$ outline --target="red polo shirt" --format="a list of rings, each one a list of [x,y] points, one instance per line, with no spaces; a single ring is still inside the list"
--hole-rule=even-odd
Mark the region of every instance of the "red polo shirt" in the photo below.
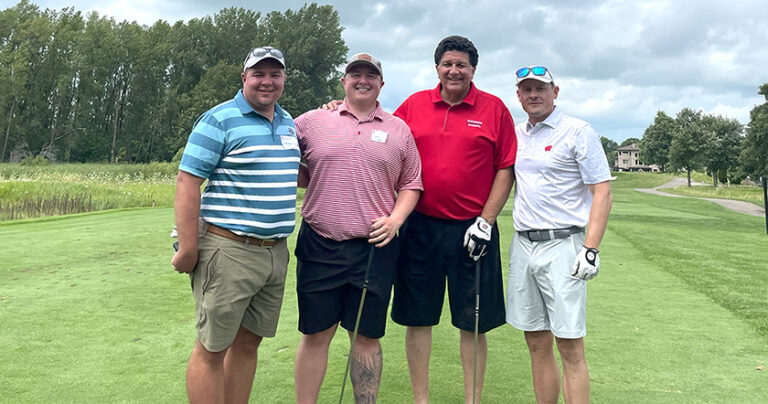
[[[442,100],[439,85],[434,89],[421,91],[411,95],[393,114],[404,120],[412,131],[422,161],[422,180],[424,190],[416,208],[419,212],[432,217],[463,220],[480,215],[489,195],[497,170],[514,165],[517,148],[514,125],[510,112],[499,98],[479,90],[472,84],[469,92],[460,104],[452,106]]]

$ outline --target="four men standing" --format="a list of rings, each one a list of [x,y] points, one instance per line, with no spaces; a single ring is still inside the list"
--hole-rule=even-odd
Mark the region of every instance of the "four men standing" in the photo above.
[[[316,402],[327,364],[328,348],[339,323],[352,334],[363,288],[367,290],[357,340],[353,341],[351,378],[357,402],[375,402],[381,376],[382,354],[379,338],[383,336],[390,293],[394,281],[393,321],[406,326],[406,349],[415,403],[428,403],[431,328],[439,322],[447,282],[453,325],[459,329],[466,402],[480,401],[487,354],[486,332],[507,322],[523,330],[530,350],[535,394],[540,403],[556,402],[559,395],[559,376],[552,345],[555,339],[563,361],[565,398],[568,403],[589,402],[589,381],[584,353],[586,282],[599,270],[598,247],[604,233],[611,202],[608,166],[598,137],[588,124],[560,113],[553,105],[559,91],[546,67],[534,66],[517,70],[518,97],[529,119],[515,130],[509,111],[498,98],[477,89],[472,81],[478,60],[477,50],[469,39],[453,35],[442,40],[434,53],[439,86],[413,94],[391,115],[383,111],[377,101],[383,82],[381,62],[367,53],[351,56],[344,73],[345,102],[335,111],[311,110],[294,121],[276,103],[283,90],[286,63],[281,52],[268,46],[250,51],[244,65],[242,93],[202,115],[190,137],[179,170],[176,205],[179,248],[172,265],[180,272],[190,272],[196,304],[198,338],[189,361],[187,383],[190,402],[247,402],[256,365],[256,354],[261,338],[274,336],[283,293],[288,256],[285,239],[293,231],[296,184],[307,187],[296,249],[300,331],[304,334],[296,353],[295,373],[297,402]],[[514,238],[511,246],[506,316],[503,299],[497,218],[516,179]],[[479,350],[474,359],[475,264],[480,265]],[[200,186],[207,177],[209,181],[200,203]],[[299,148],[306,164],[299,167]],[[473,386],[473,367],[479,374]]]

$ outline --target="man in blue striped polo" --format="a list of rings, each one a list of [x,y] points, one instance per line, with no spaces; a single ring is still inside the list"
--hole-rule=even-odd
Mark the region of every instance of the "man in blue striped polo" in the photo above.
[[[212,108],[199,118],[188,140],[179,168],[175,206],[175,216],[180,248],[171,261],[177,272],[189,273],[196,305],[196,322],[197,338],[188,364],[186,382],[190,402],[247,403],[257,363],[257,350],[263,337],[274,337],[282,301],[289,254],[285,240],[294,229],[297,179],[300,154],[293,119],[276,103],[283,92],[285,80],[285,61],[282,52],[271,47],[259,47],[248,53],[241,76],[243,87],[234,98]],[[201,198],[200,187],[207,178],[207,184]]]

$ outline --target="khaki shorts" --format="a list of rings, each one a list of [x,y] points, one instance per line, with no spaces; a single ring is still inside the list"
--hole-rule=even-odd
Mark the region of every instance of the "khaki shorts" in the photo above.
[[[584,233],[571,234],[568,238],[543,241],[531,241],[515,232],[510,248],[507,296],[507,322],[522,331],[535,331],[550,330],[557,338],[574,339],[584,337],[586,333],[586,302],[587,292],[586,281],[570,275],[573,263],[584,242]]]
[[[241,326],[262,337],[275,337],[284,291],[286,274],[289,257],[286,239],[271,247],[263,247],[246,244],[208,233],[202,225],[200,231],[201,236],[198,241],[199,254],[198,263],[190,275],[196,306],[196,322],[197,338],[209,352],[219,352],[230,346]]]

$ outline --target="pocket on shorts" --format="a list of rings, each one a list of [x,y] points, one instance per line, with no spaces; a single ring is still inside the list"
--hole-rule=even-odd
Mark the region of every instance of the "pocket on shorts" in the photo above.
[[[208,262],[206,263],[205,272],[203,275],[201,293],[202,291],[203,296],[209,289],[216,272],[216,264],[220,249],[216,249]]]

